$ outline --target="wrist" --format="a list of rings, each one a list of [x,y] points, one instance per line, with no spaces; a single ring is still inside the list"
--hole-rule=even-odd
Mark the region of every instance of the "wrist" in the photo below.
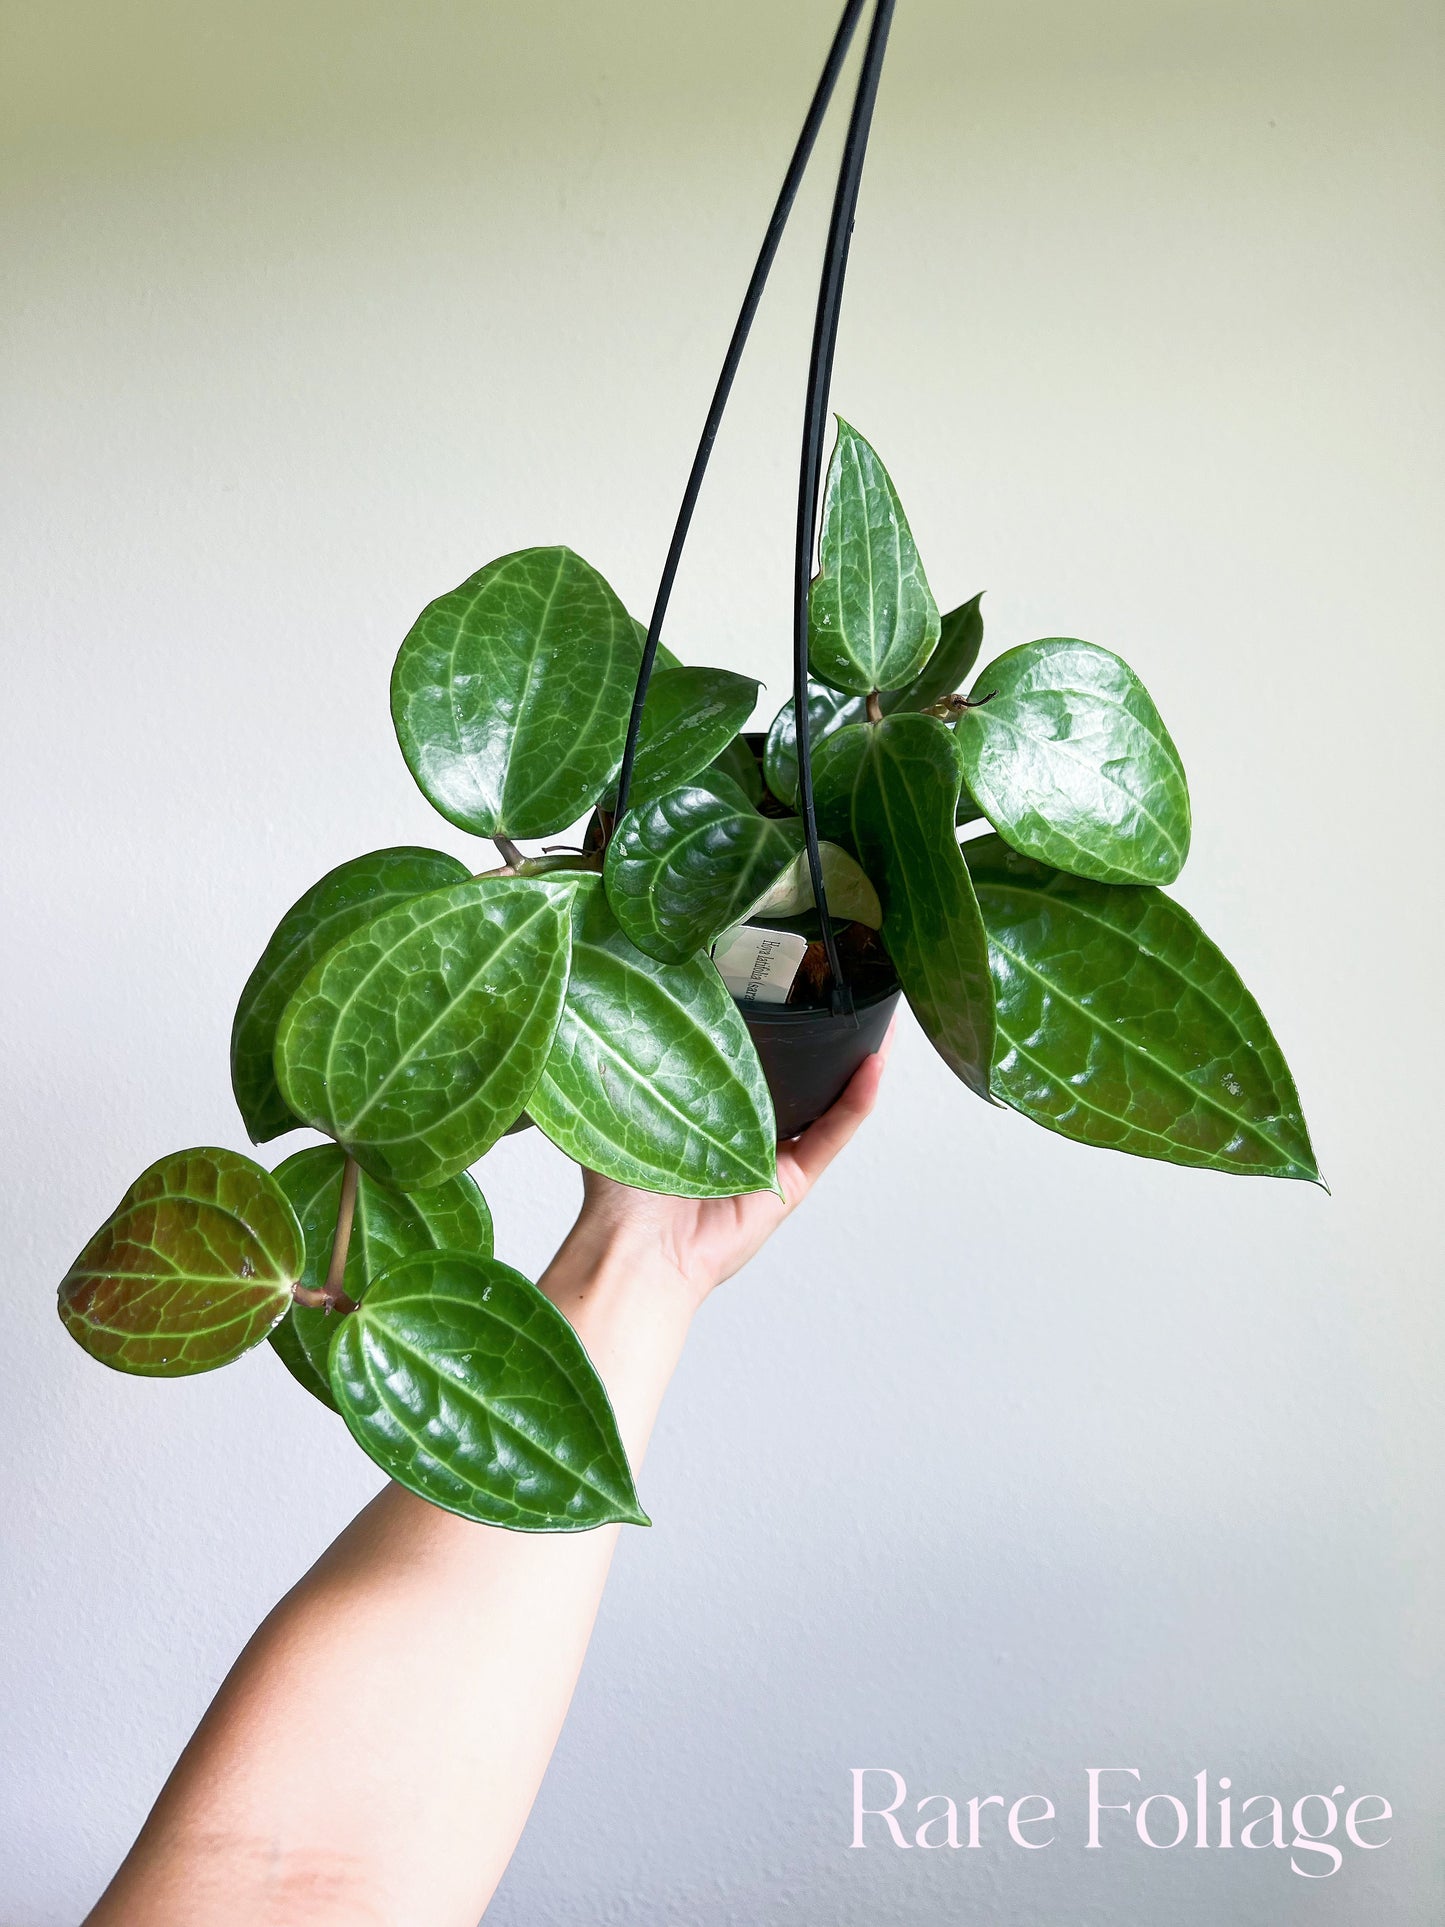
[[[540,1289],[570,1321],[608,1391],[634,1470],[640,1461],[661,1399],[681,1354],[699,1298],[642,1228],[606,1222],[585,1210],[539,1281]]]

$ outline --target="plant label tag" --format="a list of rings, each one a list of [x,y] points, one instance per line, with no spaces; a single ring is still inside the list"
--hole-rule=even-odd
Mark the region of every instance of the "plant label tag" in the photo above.
[[[713,959],[726,987],[744,1006],[785,1004],[808,945],[802,934],[742,924],[725,933],[714,946]]]

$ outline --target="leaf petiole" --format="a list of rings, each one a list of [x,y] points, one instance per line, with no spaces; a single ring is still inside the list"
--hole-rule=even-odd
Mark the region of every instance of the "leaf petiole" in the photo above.
[[[355,1214],[360,1168],[355,1158],[347,1155],[340,1190],[337,1220],[328,1272],[324,1284],[319,1288],[293,1286],[293,1300],[303,1306],[346,1314],[357,1311],[359,1305],[344,1291],[343,1282]]]

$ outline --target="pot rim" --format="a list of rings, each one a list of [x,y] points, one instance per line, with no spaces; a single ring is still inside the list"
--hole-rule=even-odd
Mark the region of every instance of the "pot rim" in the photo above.
[[[848,1025],[847,1013],[837,1013],[827,1006],[747,1005],[735,997],[734,1002],[748,1023],[790,1027],[819,1022]],[[901,996],[901,984],[895,979],[893,985],[854,1000],[854,1011],[860,1013],[874,1009],[884,1002]]]

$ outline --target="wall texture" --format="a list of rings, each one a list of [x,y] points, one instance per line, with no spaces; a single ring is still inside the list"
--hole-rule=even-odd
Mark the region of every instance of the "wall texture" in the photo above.
[[[1180,893],[1260,995],[1297,1073],[1333,1193],[1196,1175],[1077,1149],[970,1101],[911,1031],[865,1143],[699,1326],[644,1474],[655,1531],[629,1536],[555,1769],[492,1916],[506,1927],[1106,1923],[1111,1927],[1416,1927],[1437,1919],[1440,1380],[1435,1128],[1438,1117],[1442,324],[1439,10],[1389,0],[902,1],[864,196],[834,397],[891,463],[941,600],[986,588],[991,645],[1068,632],[1117,646],[1149,682],[1192,771],[1198,836]],[[281,908],[335,861],[393,840],[462,845],[411,788],[386,717],[389,660],[419,605],[498,552],[567,539],[643,611],[741,283],[829,30],[830,5],[583,0],[4,0],[0,153],[4,261],[4,837],[5,1600],[0,1916],[11,1927],[73,1923],[100,1886],[249,1628],[373,1488],[368,1466],[266,1351],[212,1380],[135,1384],[95,1369],[56,1325],[52,1288],[82,1239],[147,1160],[184,1142],[243,1142],[226,1083],[234,995]],[[785,683],[790,489],[824,194],[802,205],[734,405],[675,605],[674,646]],[[1185,1794],[1201,1768],[1247,1792],[1383,1791],[1397,1811],[1393,1844],[1310,1883],[1280,1853],[1081,1851],[1084,1769],[1114,1763]],[[922,1794],[1051,1793],[1064,1819],[1050,1852],[848,1852],[848,1768],[891,1764]],[[572,1172],[533,1136],[502,1146],[482,1171],[507,1258],[539,1268],[573,1207]]]

